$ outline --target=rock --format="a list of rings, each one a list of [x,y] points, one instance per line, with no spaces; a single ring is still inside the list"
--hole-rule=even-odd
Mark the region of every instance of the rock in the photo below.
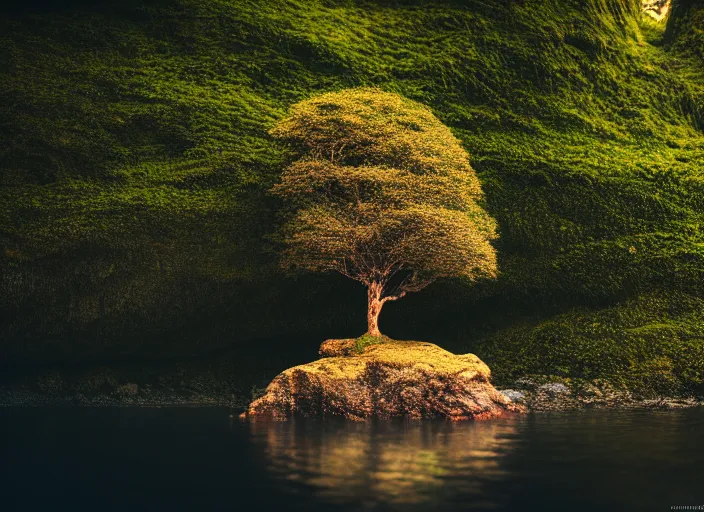
[[[642,406],[647,408],[666,409],[675,409],[688,408],[702,406],[702,402],[692,397],[670,398],[661,397],[656,399],[643,400],[641,403]]]
[[[582,387],[579,391],[580,398],[589,399],[600,399],[604,397],[604,393],[600,388],[595,385],[591,383],[587,383],[586,385]]]
[[[569,394],[570,392],[569,388],[565,385],[561,383],[547,383],[538,387],[538,392],[546,393],[552,396],[562,395]]]
[[[512,389],[507,389],[503,390],[498,391],[503,394],[509,398],[513,402],[517,402],[521,403],[525,401],[526,395],[524,392]]]
[[[319,354],[322,357],[334,357],[355,355],[356,349],[355,339],[331,339],[325,341],[320,345]]]
[[[122,385],[117,388],[117,393],[121,395],[128,396],[136,396],[139,390],[137,384],[133,383],[127,383]]]
[[[521,395],[520,403],[526,406],[529,410],[541,411],[554,410],[558,411],[575,409],[580,407],[581,405],[575,396],[573,396],[569,388],[564,383],[546,383],[538,386],[537,383],[530,382],[534,384],[532,390],[524,385],[524,391],[515,391],[513,392]]]
[[[252,402],[243,416],[250,418],[266,417],[276,419],[286,419],[294,415],[313,416],[335,416],[358,420],[374,417],[384,418],[399,417],[425,418],[438,417],[454,420],[481,419],[499,416],[507,412],[521,412],[525,409],[497,391],[490,383],[490,369],[474,354],[455,355],[429,343],[417,342],[387,341],[366,346],[361,354],[325,357],[319,360],[289,369],[278,375],[268,386],[264,396]],[[345,339],[338,343],[325,342],[321,348],[321,354],[346,353],[349,349]]]
[[[692,406],[698,401],[675,401],[662,398],[657,400],[646,400],[634,398],[628,390],[615,387],[607,381],[599,379],[588,381],[572,381],[575,385],[574,392],[564,383],[555,382],[537,385],[532,389],[525,385],[528,381],[524,379],[519,379],[511,387],[520,389],[523,396],[519,403],[534,411],[557,411],[574,410],[589,407],[610,407],[631,408],[638,407],[647,408],[651,407],[666,408]],[[552,377],[546,375],[536,376],[537,382],[544,382]],[[502,391],[511,398],[511,389]]]

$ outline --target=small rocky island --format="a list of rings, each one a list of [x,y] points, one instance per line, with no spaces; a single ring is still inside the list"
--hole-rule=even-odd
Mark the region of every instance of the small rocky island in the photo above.
[[[444,418],[452,420],[485,419],[496,417],[509,412],[524,412],[524,407],[513,402],[490,383],[490,368],[473,354],[455,355],[431,343],[411,341],[377,340],[366,344],[358,339],[326,340],[320,347],[321,359],[285,370],[270,383],[263,396],[252,402],[242,417],[284,419],[297,415],[307,416],[342,417],[354,420],[400,417],[421,418]]]

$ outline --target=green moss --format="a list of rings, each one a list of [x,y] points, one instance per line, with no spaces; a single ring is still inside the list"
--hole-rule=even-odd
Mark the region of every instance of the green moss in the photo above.
[[[393,340],[386,337],[374,337],[365,335],[357,339],[366,341],[356,355],[349,356],[327,357],[288,369],[284,373],[290,375],[301,369],[308,373],[320,373],[335,378],[354,378],[362,374],[369,363],[378,363],[393,366],[398,368],[415,367],[424,367],[445,375],[456,375],[466,372],[468,376],[473,373],[482,375],[487,378],[490,374],[490,369],[474,354],[456,355],[447,351],[436,345],[426,342]]]
[[[485,340],[476,351],[490,366],[499,381],[510,382],[521,376],[536,374],[547,374],[568,378],[586,380],[605,378],[618,385],[646,394],[702,393],[704,386],[704,301],[691,295],[650,293],[603,310],[577,310],[537,323],[528,323],[502,331]]]
[[[359,354],[363,353],[365,348],[368,346],[388,342],[392,340],[384,335],[379,336],[375,336],[368,334],[364,334],[354,340],[354,348],[356,353]]]
[[[70,5],[49,12],[14,13],[0,21],[2,100],[0,104],[0,271],[0,307],[6,320],[0,328],[3,356],[77,358],[132,353],[160,356],[204,352],[248,339],[311,336],[312,343],[335,332],[353,332],[363,325],[364,292],[333,277],[285,280],[274,271],[278,249],[266,235],[276,230],[278,203],[266,192],[277,178],[285,157],[266,134],[291,104],[319,92],[371,84],[425,103],[464,142],[486,193],[487,210],[499,223],[500,280],[474,287],[433,288],[385,309],[382,329],[398,337],[417,337],[453,344],[470,344],[482,333],[492,332],[504,348],[496,354],[497,371],[520,373],[525,365],[517,332],[530,332],[516,320],[528,312],[539,316],[541,350],[550,351],[546,331],[559,329],[555,352],[571,346],[566,333],[581,329],[575,307],[597,316],[615,311],[659,318],[651,302],[638,302],[647,293],[700,300],[704,275],[704,109],[700,3],[681,1],[664,35],[663,26],[639,19],[637,1],[617,0],[506,2],[459,2],[285,1],[251,2],[181,0],[138,7],[128,3],[90,10]],[[696,386],[700,353],[694,338],[666,350],[655,334],[636,334],[618,329],[583,339],[585,356],[561,354],[546,360],[543,370],[565,374],[620,375],[651,387],[668,387],[674,374],[676,389]],[[678,329],[697,330],[698,316],[678,319]],[[632,355],[618,358],[621,340]]]

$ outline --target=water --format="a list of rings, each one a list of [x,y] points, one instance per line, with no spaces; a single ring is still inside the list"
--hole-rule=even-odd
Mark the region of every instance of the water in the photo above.
[[[0,410],[3,446],[0,482],[0,510],[92,510],[169,510],[278,510],[384,510],[667,511],[673,506],[704,505],[704,411],[595,411],[533,414],[483,422],[452,424],[441,421],[349,423],[338,421],[293,421],[286,423],[240,423],[227,409],[211,408],[34,408]]]

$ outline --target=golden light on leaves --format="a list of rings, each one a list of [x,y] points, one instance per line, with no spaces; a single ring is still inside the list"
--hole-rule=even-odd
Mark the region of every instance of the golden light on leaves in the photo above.
[[[271,130],[271,134],[289,144],[297,159],[287,167],[273,191],[292,205],[293,214],[282,230],[286,246],[282,265],[313,271],[336,271],[365,284],[369,292],[368,333],[378,335],[378,315],[384,302],[398,299],[408,292],[420,290],[438,278],[461,277],[472,280],[482,277],[496,277],[497,271],[495,251],[490,243],[496,236],[496,223],[479,205],[483,195],[478,180],[469,163],[468,155],[452,132],[439,121],[427,107],[397,95],[372,88],[360,88],[324,94],[294,105],[289,114]]]

